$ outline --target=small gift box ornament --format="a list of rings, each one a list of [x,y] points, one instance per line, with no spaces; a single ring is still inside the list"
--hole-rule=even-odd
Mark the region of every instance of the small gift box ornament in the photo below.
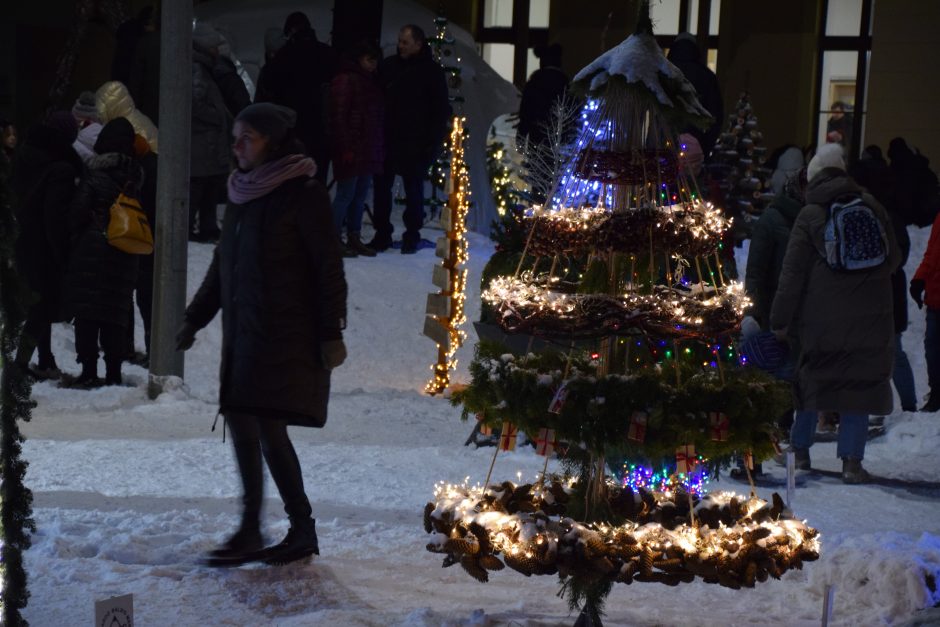
[[[479,424],[479,430],[478,430],[481,435],[488,436],[492,435],[493,431],[492,427],[488,425],[483,422],[485,416],[481,413],[477,413],[476,418]]]
[[[634,411],[631,416],[627,437],[630,440],[642,443],[645,439],[648,421],[648,413],[641,411]]]
[[[708,415],[710,427],[711,441],[723,442],[728,440],[730,427],[730,421],[727,415],[721,412],[709,412]]]
[[[690,471],[696,460],[695,444],[686,444],[676,449],[676,472],[680,474],[688,474]]]
[[[553,429],[541,428],[538,433],[536,441],[536,454],[544,456],[550,456],[554,451],[557,443]]]
[[[500,439],[500,450],[505,451],[512,451],[515,449],[518,432],[517,427],[508,422],[504,422],[502,425]]]
[[[548,412],[556,414],[560,414],[567,398],[568,393],[567,386],[567,382],[563,382],[559,387],[554,396],[548,408]]]
[[[749,450],[743,454],[743,460],[745,467],[749,470],[754,471],[754,460],[752,452]]]

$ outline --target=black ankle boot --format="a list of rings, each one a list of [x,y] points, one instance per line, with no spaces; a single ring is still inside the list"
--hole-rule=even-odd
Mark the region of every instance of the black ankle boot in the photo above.
[[[208,567],[224,567],[237,566],[252,561],[260,556],[265,545],[259,528],[242,526],[229,539],[216,548],[209,551],[206,555],[205,562]]]
[[[318,540],[315,528],[315,520],[311,518],[297,520],[291,519],[291,526],[285,538],[279,543],[265,550],[265,562],[270,565],[282,565],[302,559],[314,554],[319,555]]]

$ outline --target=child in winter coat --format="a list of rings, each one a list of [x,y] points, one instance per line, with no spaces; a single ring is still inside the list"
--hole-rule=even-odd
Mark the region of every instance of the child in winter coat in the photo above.
[[[940,215],[938,215],[933,224],[927,248],[923,258],[910,283],[910,294],[919,308],[927,307],[926,318],[926,330],[924,342],[928,378],[929,394],[927,402],[920,410],[926,412],[935,412],[940,410],[940,226]]]

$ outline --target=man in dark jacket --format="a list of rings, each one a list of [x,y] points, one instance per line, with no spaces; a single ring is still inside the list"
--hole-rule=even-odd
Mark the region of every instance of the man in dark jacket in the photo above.
[[[317,179],[326,184],[329,160],[328,134],[326,125],[328,89],[334,70],[335,62],[332,50],[328,45],[319,41],[308,17],[303,12],[294,12],[286,18],[283,32],[288,41],[265,66],[263,80],[259,83],[255,102],[269,101],[290,108],[297,113],[296,136],[304,145],[306,153],[314,159],[317,165]]]
[[[377,251],[387,250],[391,246],[393,228],[390,220],[392,201],[391,192],[396,174],[401,176],[405,191],[406,205],[403,217],[405,226],[401,249],[402,254],[416,253],[424,218],[424,183],[430,166],[441,150],[450,114],[447,86],[444,71],[432,58],[425,34],[417,25],[406,25],[399,32],[397,54],[385,59],[380,69],[380,77],[385,93],[385,165],[383,173],[374,177],[374,223],[376,234],[369,247]]]
[[[16,361],[26,368],[38,345],[38,364],[32,373],[39,379],[57,378],[60,374],[51,349],[51,323],[62,319],[60,298],[69,245],[68,234],[68,209],[75,190],[75,180],[82,170],[82,163],[72,147],[79,128],[70,112],[61,111],[52,115],[46,123],[33,129],[18,152],[14,171],[13,186],[18,202],[16,216],[20,233],[16,243],[16,258],[19,271],[37,299],[30,308],[20,338]]]
[[[540,62],[540,67],[529,78],[523,90],[519,108],[519,121],[517,129],[517,137],[519,141],[527,139],[531,145],[538,145],[548,140],[546,129],[552,118],[553,107],[565,94],[570,80],[561,68],[562,56],[562,46],[556,43],[549,46],[537,46],[534,51]]]
[[[694,35],[687,33],[679,33],[669,50],[667,59],[682,71],[683,75],[690,81],[697,91],[699,100],[714,118],[712,125],[704,131],[694,125],[682,130],[696,136],[706,157],[710,154],[719,136],[724,119],[723,101],[717,77],[703,61]]]

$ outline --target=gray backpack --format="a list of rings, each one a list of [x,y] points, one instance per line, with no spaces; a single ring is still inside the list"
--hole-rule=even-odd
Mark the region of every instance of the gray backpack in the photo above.
[[[849,271],[864,270],[879,266],[886,261],[888,254],[888,240],[884,226],[869,206],[857,195],[839,197],[830,205],[824,233],[825,258],[831,269],[839,271]]]

